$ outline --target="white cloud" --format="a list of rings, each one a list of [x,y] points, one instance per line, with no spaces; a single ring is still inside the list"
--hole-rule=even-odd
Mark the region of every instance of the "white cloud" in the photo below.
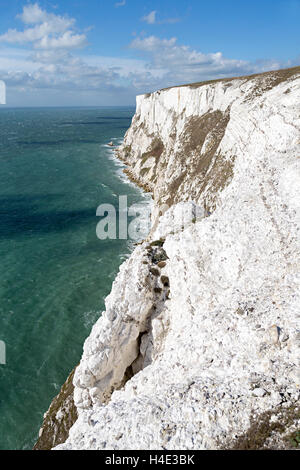
[[[82,34],[74,34],[70,31],[66,31],[66,32],[57,38],[53,37],[44,36],[40,41],[36,43],[34,47],[37,49],[77,49],[83,47],[87,44],[86,36]]]
[[[22,98],[21,104],[34,95],[36,100],[35,104],[43,105],[52,104],[64,105],[68,96],[68,104],[96,104],[133,104],[135,95],[164,87],[209,79],[247,74],[293,65],[267,61],[254,63],[226,58],[219,52],[205,54],[186,45],[179,45],[175,37],[161,38],[153,35],[146,37],[136,37],[130,44],[131,53],[135,52],[139,58],[111,57],[83,54],[76,54],[76,50],[86,45],[87,41],[86,35],[75,30],[75,19],[48,13],[36,3],[25,5],[19,18],[25,24],[23,32],[12,28],[0,36],[0,78],[6,82],[9,96],[13,96],[15,100]],[[149,21],[157,21],[155,15]],[[97,102],[96,97],[101,97],[101,101]],[[8,104],[18,105],[17,101]],[[19,43],[22,47],[18,48]]]
[[[147,15],[141,18],[141,20],[149,24],[155,24],[156,20],[156,13],[158,13],[154,10],[155,11],[152,11]]]
[[[140,89],[144,84],[145,90],[161,88],[169,86],[234,76],[245,75],[278,69],[281,67],[291,66],[290,62],[285,64],[275,61],[266,60],[253,63],[248,61],[225,58],[221,52],[204,54],[185,45],[178,45],[175,37],[168,39],[163,39],[153,36],[135,38],[130,45],[131,49],[135,50],[144,57],[147,57],[147,73],[136,76],[134,80],[135,86]]]
[[[137,74],[144,73],[147,66],[147,62],[143,60],[122,58],[117,57],[101,56],[91,55],[87,55],[81,58],[87,65],[95,67],[102,67],[114,69],[122,77],[128,77],[132,74]]]
[[[41,9],[37,3],[35,4],[30,4],[26,6],[23,7],[23,11],[22,14],[18,15],[17,14],[17,18],[21,19],[22,22],[26,24],[34,24],[44,22],[48,20],[50,16],[47,12]]]
[[[212,75],[218,76],[221,74],[233,73],[248,70],[249,66],[248,62],[244,61],[229,59],[224,58],[221,52],[206,54],[196,51],[185,45],[177,45],[177,41],[174,37],[170,39],[161,39],[155,36],[151,36],[144,38],[137,38],[133,40],[130,46],[133,49],[146,53],[150,60],[150,69],[165,69],[167,74],[171,74],[177,80],[183,80],[187,82],[191,80],[197,80],[202,77]]]
[[[181,21],[180,18],[167,18],[162,20],[158,20],[157,17],[157,11],[153,10],[155,11],[151,11],[148,15],[146,15],[140,19],[143,21],[149,24],[164,24],[168,23],[169,24],[173,24],[177,23]]]
[[[67,104],[78,103],[84,95],[87,104],[95,104],[95,97],[101,94],[101,101],[97,104],[128,104],[128,100],[134,100],[135,93],[131,73],[141,73],[144,67],[136,60],[119,60],[115,58],[89,56],[80,58],[75,56],[68,51],[61,49],[57,50],[53,49],[37,50],[31,53],[27,50],[11,48],[0,49],[0,77],[5,81],[13,99],[23,96],[23,102],[27,100],[30,96],[34,96],[38,105],[66,104],[67,99],[71,100]],[[8,101],[14,105],[19,103]]]
[[[87,42],[85,34],[75,34],[74,29],[75,19],[64,17],[43,11],[37,3],[24,6],[22,14],[17,17],[26,25],[24,31],[19,31],[15,29],[11,29],[0,36],[0,43],[21,44],[32,43],[34,48],[46,48],[50,49],[65,48],[79,48],[84,46]],[[28,25],[34,25],[29,28]]]
[[[0,49],[0,68],[1,72],[0,75],[4,80],[4,75],[17,73],[22,72],[29,73],[39,69],[39,64],[34,63],[34,61],[28,58],[28,52],[22,49],[18,50],[18,49],[9,48],[7,49]]]
[[[149,37],[142,38],[138,38],[134,39],[130,45],[131,48],[148,52],[156,52],[161,47],[163,47],[163,49],[167,49],[172,48],[175,44],[177,40],[175,37],[174,37],[170,39],[161,39],[155,36],[147,36]]]
[[[115,7],[121,7],[126,5],[126,0],[125,0],[115,3]]]

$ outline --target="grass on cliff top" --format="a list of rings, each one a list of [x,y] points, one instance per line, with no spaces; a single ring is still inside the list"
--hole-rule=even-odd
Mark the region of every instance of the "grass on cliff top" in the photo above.
[[[259,77],[263,78],[268,76],[276,78],[276,83],[273,85],[275,86],[287,80],[293,76],[293,75],[300,74],[300,66],[296,66],[296,67],[271,71],[244,76],[233,77],[229,78],[223,78],[193,83],[167,87],[160,90],[160,91],[164,91],[168,90],[172,88],[186,87],[197,88],[202,86],[220,82],[230,82],[234,80],[250,80],[254,78]]]

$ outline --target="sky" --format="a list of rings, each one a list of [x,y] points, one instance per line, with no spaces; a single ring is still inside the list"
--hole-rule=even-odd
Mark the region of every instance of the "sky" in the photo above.
[[[42,0],[38,1],[14,0],[0,0],[0,80],[5,81],[7,93],[7,106],[69,106],[134,105],[136,95],[175,85],[219,78],[251,74],[300,64],[300,0],[145,0]]]

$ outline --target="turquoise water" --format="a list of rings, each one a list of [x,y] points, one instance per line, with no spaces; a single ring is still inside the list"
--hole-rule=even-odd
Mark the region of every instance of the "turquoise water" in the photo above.
[[[111,151],[104,145],[114,138],[116,143],[122,138],[131,121],[134,108],[85,108],[4,109],[0,110],[0,241],[0,339],[6,343],[7,365],[0,365],[0,449],[27,449],[33,446],[45,412],[69,373],[80,360],[83,343],[104,307],[103,299],[108,294],[120,264],[130,249],[127,240],[100,241],[96,236],[96,226],[100,219],[96,217],[97,206],[101,203],[117,204],[118,196],[127,194],[129,204],[141,201],[144,197],[138,189],[118,177],[121,170],[111,157]]]

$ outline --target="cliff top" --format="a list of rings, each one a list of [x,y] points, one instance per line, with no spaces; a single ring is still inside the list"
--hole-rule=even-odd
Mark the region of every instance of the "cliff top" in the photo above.
[[[199,82],[177,85],[163,88],[158,91],[165,91],[174,88],[186,87],[197,88],[202,86],[216,83],[221,82],[230,82],[234,80],[250,80],[257,77],[266,78],[270,77],[273,80],[272,87],[277,85],[285,81],[294,75],[300,74],[300,66],[296,66],[291,68],[281,69],[274,71],[270,71],[249,75],[234,77],[217,79]],[[150,96],[152,93],[145,93],[146,96]]]

